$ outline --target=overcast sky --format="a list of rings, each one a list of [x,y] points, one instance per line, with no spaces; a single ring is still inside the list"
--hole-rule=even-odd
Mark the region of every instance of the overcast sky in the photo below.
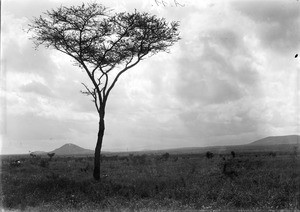
[[[180,21],[180,41],[170,48],[170,53],[160,53],[143,61],[123,75],[108,99],[103,150],[117,151],[222,145],[244,144],[267,136],[299,134],[299,83],[300,59],[294,56],[300,53],[300,2],[296,0],[264,1],[176,0],[164,0],[164,7],[161,0],[118,0],[96,1],[117,11],[144,11],[165,18],[169,21]],[[56,51],[42,47],[36,50],[26,31],[27,25],[34,16],[39,16],[44,11],[64,5],[79,5],[83,1],[41,0],[2,0],[1,17],[1,135],[2,154],[23,153],[39,150],[50,151],[67,143],[73,143],[85,148],[95,149],[98,121],[98,115],[90,98],[79,93],[83,88],[80,82],[89,82],[85,73],[73,64],[72,59]]]

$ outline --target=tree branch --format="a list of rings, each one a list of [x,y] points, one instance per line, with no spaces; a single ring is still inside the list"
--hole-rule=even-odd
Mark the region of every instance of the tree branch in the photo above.
[[[124,72],[133,67],[137,64],[139,63],[142,58],[143,57],[138,57],[137,60],[138,61],[136,61],[132,64],[128,66],[128,63],[126,66],[123,70],[119,72],[113,81],[111,85],[108,89],[106,94],[104,96],[104,102],[106,102],[110,92],[111,92],[112,89],[115,85],[119,78]]]
[[[88,85],[86,85],[83,83],[81,83],[85,88],[87,91],[88,92],[81,92],[88,95],[92,95],[94,98],[95,93],[90,90],[87,86]]]

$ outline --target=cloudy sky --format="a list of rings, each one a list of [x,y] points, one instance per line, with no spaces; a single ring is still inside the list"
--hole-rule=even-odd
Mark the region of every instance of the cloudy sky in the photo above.
[[[171,53],[160,53],[143,61],[124,75],[113,90],[108,100],[106,116],[106,128],[103,146],[103,150],[116,151],[223,145],[244,144],[266,136],[276,135],[299,134],[299,83],[300,59],[294,56],[300,53],[300,2],[296,0],[263,1],[177,0],[164,0],[164,6],[161,0],[106,0],[100,1],[94,0],[117,11],[144,11],[165,18],[169,21],[180,21],[180,34],[182,39],[170,49]],[[83,89],[81,82],[89,82],[85,73],[73,64],[72,59],[54,50],[41,47],[36,51],[26,31],[29,22],[44,11],[64,5],[79,5],[83,1],[65,0],[3,0],[1,12],[1,154],[25,153],[38,150],[50,151],[67,143],[73,143],[85,148],[94,149],[96,141],[98,122],[97,113],[90,98],[79,93]]]

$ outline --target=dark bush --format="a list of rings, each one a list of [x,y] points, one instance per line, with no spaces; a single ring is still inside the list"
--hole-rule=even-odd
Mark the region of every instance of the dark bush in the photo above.
[[[47,155],[48,155],[51,161],[52,157],[56,154],[54,153],[48,153]]]
[[[169,159],[170,155],[169,153],[164,153],[166,154],[163,154],[161,158],[163,158],[161,159],[167,161]]]
[[[213,158],[214,154],[212,152],[208,151],[206,153],[206,157],[209,159]]]

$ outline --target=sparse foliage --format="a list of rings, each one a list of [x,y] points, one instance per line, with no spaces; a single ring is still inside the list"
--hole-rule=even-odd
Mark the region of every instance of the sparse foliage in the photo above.
[[[165,19],[157,17],[148,13],[134,12],[130,13],[126,12],[112,14],[106,7],[96,3],[90,4],[82,4],[81,6],[61,7],[55,10],[47,11],[44,17],[42,16],[35,18],[29,28],[32,33],[32,37],[37,47],[41,45],[53,48],[70,56],[80,68],[86,72],[92,85],[83,84],[86,90],[81,92],[91,96],[99,116],[99,127],[97,143],[95,149],[94,172],[94,179],[100,180],[100,155],[105,127],[104,122],[105,110],[108,97],[111,91],[122,74],[139,63],[148,56],[151,56],[159,52],[167,52],[169,47],[179,40],[178,22],[174,22],[168,23]]]

